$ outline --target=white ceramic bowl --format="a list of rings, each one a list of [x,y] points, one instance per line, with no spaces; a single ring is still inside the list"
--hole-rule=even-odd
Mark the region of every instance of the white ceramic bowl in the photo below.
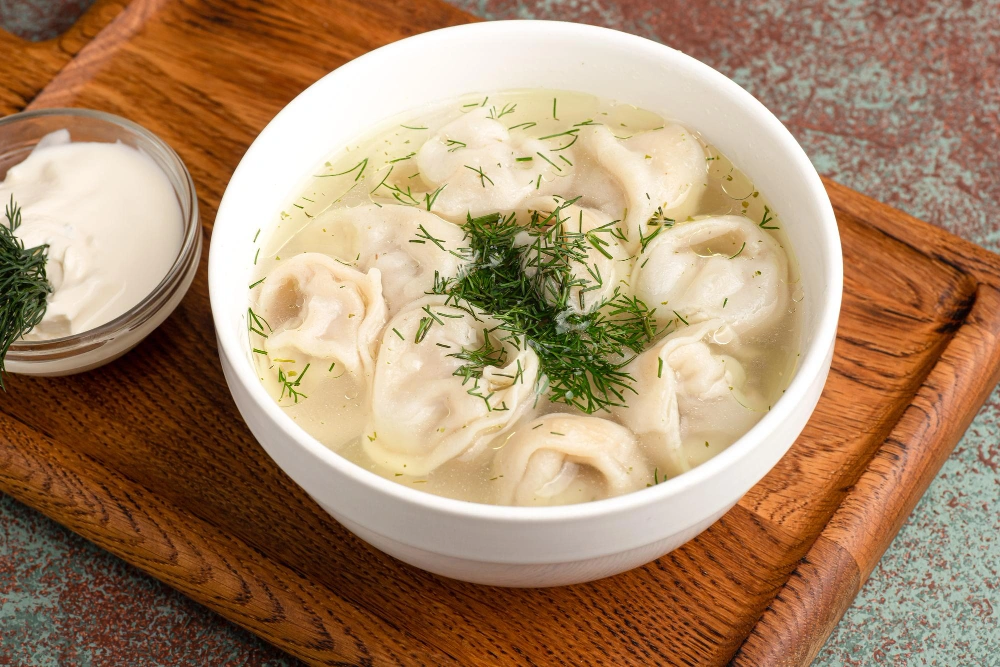
[[[211,246],[209,277],[212,306],[225,376],[241,413],[267,453],[333,517],[370,544],[417,567],[465,581],[508,586],[551,586],[594,580],[642,565],[684,544],[719,518],[774,466],[800,433],[818,401],[830,367],[842,294],[842,250],[832,208],[818,175],[791,134],[765,107],[724,75],[675,50],[638,37],[591,26],[552,22],[511,21],[466,25],[415,36],[371,52],[320,79],[282,110],[253,143],[230,181],[217,216]],[[781,214],[800,263],[805,294],[801,363],[786,393],[749,433],[710,461],[678,477],[636,493],[591,503],[549,508],[528,508],[482,505],[438,497],[385,480],[330,451],[287,417],[263,388],[252,365],[245,320],[256,229],[271,225],[277,211],[331,151],[353,140],[382,119],[467,93],[526,88],[577,90],[637,105],[693,127],[742,168]]]

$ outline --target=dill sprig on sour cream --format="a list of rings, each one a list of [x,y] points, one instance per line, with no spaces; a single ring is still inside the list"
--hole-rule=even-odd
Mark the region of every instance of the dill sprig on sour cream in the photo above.
[[[492,214],[468,219],[464,226],[471,266],[456,279],[436,278],[432,293],[446,295],[446,303],[474,313],[486,313],[501,323],[489,333],[516,346],[526,344],[538,354],[541,368],[539,393],[547,393],[551,401],[573,405],[589,414],[615,406],[624,406],[634,380],[623,368],[658,335],[653,313],[640,299],[627,297],[617,290],[587,313],[573,309],[571,299],[581,298],[601,277],[580,278],[573,273],[574,264],[585,263],[589,248],[603,249],[600,232],[616,233],[612,226],[588,232],[574,231],[570,219],[559,214],[575,200],[568,200],[548,215],[535,213],[527,226],[518,225],[513,215]],[[480,377],[486,365],[502,366],[506,357],[503,348],[492,343],[487,334],[483,349],[460,351],[450,355],[467,362],[455,372],[462,377]],[[435,323],[429,316],[420,323],[424,333]]]
[[[5,209],[6,224],[0,223],[0,389],[6,390],[3,380],[4,359],[11,344],[33,329],[43,318],[51,288],[46,276],[47,244],[25,249],[23,241],[13,234],[21,224],[21,208],[14,202],[13,194]]]

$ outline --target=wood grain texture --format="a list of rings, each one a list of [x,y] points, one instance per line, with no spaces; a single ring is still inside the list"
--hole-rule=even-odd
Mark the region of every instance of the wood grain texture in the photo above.
[[[491,589],[440,579],[377,553],[343,530],[275,466],[253,439],[234,407],[219,368],[207,293],[205,255],[191,292],[171,318],[124,359],[97,371],[67,378],[11,378],[10,391],[0,401],[0,488],[305,661],[316,664],[550,664],[804,664],[824,640],[997,378],[1000,258],[829,182],[844,242],[846,271],[844,306],[832,373],[814,417],[786,457],[730,513],[695,540],[654,563],[609,580],[553,590]],[[148,127],[176,148],[195,178],[207,233],[229,176],[251,141],[278,109],[317,77],[371,48],[422,31],[471,19],[437,0],[420,0],[403,7],[385,0],[312,3],[305,0],[135,0],[37,96],[32,106],[88,106],[124,115]]]
[[[822,537],[843,549],[832,557],[818,551],[824,547],[818,544],[810,551],[787,586],[769,608],[733,662],[740,665],[779,664],[808,664],[818,653],[827,636],[847,608],[993,388],[1000,379],[1000,276],[996,255],[892,209],[877,204],[829,181],[826,185],[842,216],[855,216],[873,223],[888,233],[907,237],[913,248],[963,273],[976,287],[969,297],[965,317],[955,323],[954,333],[913,398],[859,478],[847,492],[822,533]],[[920,234],[907,233],[915,224],[923,227]],[[850,554],[853,567],[845,565],[844,553]]]
[[[3,65],[3,72],[0,76],[0,116],[23,110],[47,83],[65,66],[72,61],[73,57],[122,11],[128,0],[97,0],[71,28],[55,39],[37,43],[23,40],[0,29],[0,61]]]

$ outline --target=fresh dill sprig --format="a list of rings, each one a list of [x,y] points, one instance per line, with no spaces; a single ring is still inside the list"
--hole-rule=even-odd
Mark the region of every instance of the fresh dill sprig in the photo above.
[[[462,165],[466,168],[476,173],[480,177],[481,184],[484,188],[487,181],[492,185],[494,185],[493,180],[485,173],[481,167],[474,167],[467,165]]]
[[[520,129],[524,129],[526,130],[537,125],[538,124],[530,121],[522,123],[509,127],[508,130]]]
[[[775,218],[771,215],[771,211],[768,206],[765,205],[763,214],[761,222],[759,223],[759,227],[766,230],[776,230],[780,228],[775,225],[769,225],[768,223],[772,222]]]
[[[559,166],[540,152],[535,153],[540,157],[546,162],[557,170],[561,172],[563,170]]]
[[[265,319],[253,311],[252,307],[248,307],[247,312],[247,318],[248,334],[251,333],[267,339],[268,335],[264,331],[265,325],[269,331],[273,331]]]
[[[308,396],[297,390],[310,366],[308,362],[301,372],[296,378],[293,371],[286,374],[279,366],[278,373],[278,381],[282,386],[278,401],[282,400],[287,394],[290,399],[291,397],[296,405],[300,399],[308,398]]]
[[[387,182],[389,177],[392,173],[395,165],[390,165],[390,167],[381,181],[370,191],[369,195],[374,195],[380,189],[384,187],[390,192],[393,199],[398,203],[405,206],[418,207],[425,206],[427,211],[431,211],[433,205],[437,198],[447,185],[446,183],[442,185],[432,192],[426,192],[422,194],[422,199],[418,198],[422,193],[415,193],[411,186],[407,185],[405,189],[395,184],[391,184]]]
[[[589,278],[580,277],[573,268],[588,262],[588,250],[601,233],[613,233],[610,224],[584,233],[581,220],[563,213],[576,200],[568,200],[549,214],[534,213],[527,226],[519,225],[514,215],[493,214],[474,218],[469,216],[464,226],[470,267],[458,278],[445,279],[436,274],[432,293],[446,295],[445,303],[474,312],[486,312],[499,323],[496,328],[485,332],[483,346],[451,354],[466,363],[455,372],[467,380],[480,378],[486,366],[504,366],[507,355],[501,342],[527,345],[537,353],[541,367],[537,390],[549,395],[550,400],[576,406],[587,413],[625,404],[625,394],[632,391],[633,377],[622,369],[658,335],[653,312],[640,299],[623,295],[618,290],[587,312],[578,312],[570,307],[576,289],[581,295],[601,282],[600,272],[587,267]],[[419,343],[435,323],[430,314],[421,320],[415,340]],[[528,243],[520,234],[528,233]]]
[[[5,210],[6,225],[0,222],[0,389],[6,390],[3,380],[5,370],[4,359],[11,345],[41,322],[47,306],[47,297],[52,291],[47,279],[45,267],[47,259],[48,244],[26,249],[22,240],[13,234],[22,223],[21,208],[15,202],[12,194]]]
[[[491,366],[500,368],[507,365],[508,352],[505,347],[497,342],[489,329],[484,329],[483,334],[484,343],[477,349],[463,349],[458,352],[447,355],[465,362],[453,374],[463,378],[463,386],[471,380],[475,380],[481,378],[486,367]]]
[[[664,215],[662,206],[659,206],[646,223],[649,226],[663,225],[669,227],[673,226],[675,220]]]
[[[488,116],[491,119],[498,120],[504,116],[515,112],[516,108],[516,103],[507,103],[499,111],[495,106],[491,107]]]
[[[362,177],[368,164],[368,158],[365,158],[353,167],[345,171],[332,174],[320,174],[313,176],[316,178],[326,178],[340,176],[352,173],[356,170],[360,169],[355,177],[355,182],[359,181]]]
[[[565,149],[573,145],[578,139],[579,128],[575,128],[565,131],[541,137],[539,137],[539,140],[547,140],[567,136],[572,138],[567,143],[557,148],[549,149],[553,152],[557,152]]]

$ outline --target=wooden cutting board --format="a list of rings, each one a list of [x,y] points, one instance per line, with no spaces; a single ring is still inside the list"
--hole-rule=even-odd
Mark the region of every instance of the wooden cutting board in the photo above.
[[[464,584],[417,571],[367,547],[333,521],[272,463],[247,430],[232,403],[218,363],[206,284],[206,252],[193,288],[175,314],[139,347],[114,364],[84,375],[52,379],[13,377],[0,401],[0,489],[303,660],[318,664],[453,664],[542,663],[800,665],[814,656],[997,381],[1000,368],[1000,257],[828,181],[843,238],[846,268],[844,305],[833,370],[814,417],[786,457],[736,507],[700,537],[649,566],[596,583],[549,590],[503,590]],[[0,90],[0,102],[8,107],[88,106],[126,116],[152,129],[177,149],[196,180],[207,238],[227,180],[249,143],[273,115],[299,91],[331,69],[373,48],[418,32],[473,20],[437,0],[419,0],[403,6],[389,0],[347,0],[320,4],[302,0],[134,0],[119,14],[121,3],[102,0],[92,13],[108,25],[80,50],[88,31],[76,28],[67,46],[41,45],[26,58],[23,44],[0,38]],[[69,63],[31,98],[61,63]]]

